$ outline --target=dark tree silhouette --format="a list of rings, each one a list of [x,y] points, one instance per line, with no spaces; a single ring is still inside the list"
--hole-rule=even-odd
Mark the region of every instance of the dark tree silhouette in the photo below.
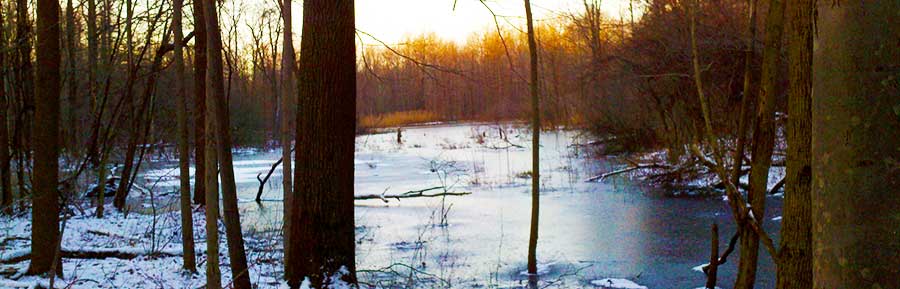
[[[35,89],[36,102],[35,113],[36,120],[34,134],[35,139],[34,148],[33,192],[31,260],[28,274],[43,274],[55,269],[61,275],[62,268],[59,256],[54,248],[59,247],[59,192],[57,188],[58,181],[60,92],[61,88],[60,65],[61,60],[60,41],[60,6],[58,0],[38,0],[37,5],[37,33],[36,50],[37,74]]]
[[[343,267],[349,271],[342,277],[345,281],[355,283],[354,194],[354,166],[356,83],[354,0],[306,0],[303,5],[303,37],[301,41],[300,74],[300,94],[297,117],[293,208],[291,248],[290,286],[296,289],[303,278],[309,278],[314,288],[322,288],[326,277],[332,276]]]

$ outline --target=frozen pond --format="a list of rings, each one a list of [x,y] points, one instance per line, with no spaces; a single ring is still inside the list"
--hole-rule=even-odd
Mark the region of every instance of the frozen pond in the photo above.
[[[403,129],[403,144],[396,143],[396,132],[358,136],[356,144],[356,194],[396,194],[433,187],[444,187],[453,192],[471,192],[471,195],[434,198],[376,200],[356,201],[357,265],[361,270],[360,278],[367,281],[417,279],[421,288],[449,286],[456,288],[505,288],[523,286],[530,217],[530,137],[528,128],[506,128],[507,141],[501,140],[499,126],[483,124],[429,126]],[[706,277],[691,268],[709,261],[709,227],[716,222],[720,227],[721,251],[735,229],[726,203],[719,198],[671,198],[653,190],[630,184],[619,177],[603,183],[587,183],[582,180],[599,172],[610,170],[612,166],[596,159],[588,159],[574,144],[588,141],[578,138],[578,131],[543,132],[541,139],[541,208],[538,250],[542,284],[558,288],[599,288],[603,278],[627,279],[649,288],[701,288]],[[252,203],[258,189],[257,173],[265,173],[280,156],[279,151],[237,154],[235,165],[243,224],[246,230],[269,230],[281,227],[281,202]],[[768,254],[761,251],[757,288],[774,288],[774,267]],[[771,218],[780,216],[781,198],[769,198],[765,225],[768,232],[778,232],[779,223]],[[276,200],[282,197],[280,167],[266,185],[262,199]],[[719,271],[720,287],[727,288],[734,282],[737,251]],[[146,177],[178,173],[171,168],[148,171]],[[176,184],[177,180],[166,179],[158,185]]]

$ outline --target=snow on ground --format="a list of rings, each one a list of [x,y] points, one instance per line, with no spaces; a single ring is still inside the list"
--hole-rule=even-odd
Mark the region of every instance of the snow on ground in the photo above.
[[[126,214],[121,213],[111,206],[107,206],[104,219],[93,217],[93,210],[82,212],[74,210],[64,224],[63,251],[117,252],[138,255],[135,259],[101,258],[76,259],[63,258],[63,278],[55,280],[54,288],[195,288],[205,286],[206,239],[204,210],[200,209],[193,212],[195,248],[199,273],[188,273],[182,267],[182,250],[179,212],[167,212],[156,215],[133,212]],[[20,217],[0,219],[0,253],[0,288],[31,288],[35,286],[49,287],[49,279],[23,275],[29,264],[28,260],[12,264],[6,264],[8,260],[30,254],[31,249],[30,240],[31,228],[30,213]],[[268,240],[274,239],[264,233],[245,233],[252,282],[266,288],[284,287],[280,277],[281,267],[281,248]],[[231,280],[226,242],[222,241],[220,245],[220,265],[223,281]],[[220,223],[219,228],[220,240],[224,240],[224,226]]]
[[[592,284],[596,286],[600,286],[600,288],[610,288],[633,289],[647,289],[648,287],[640,285],[634,282],[627,279],[613,278],[606,278],[604,279],[591,281],[591,285]]]

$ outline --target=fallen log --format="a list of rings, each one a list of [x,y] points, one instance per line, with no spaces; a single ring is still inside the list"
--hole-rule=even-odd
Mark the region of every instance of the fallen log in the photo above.
[[[140,256],[155,257],[170,257],[181,256],[183,252],[171,251],[173,250],[162,251],[133,250],[129,248],[83,248],[79,249],[67,248],[62,248],[61,253],[61,258],[78,259],[103,259],[107,258],[128,259],[133,259]],[[31,249],[23,249],[21,250],[13,251],[0,255],[0,264],[13,264],[31,259]]]

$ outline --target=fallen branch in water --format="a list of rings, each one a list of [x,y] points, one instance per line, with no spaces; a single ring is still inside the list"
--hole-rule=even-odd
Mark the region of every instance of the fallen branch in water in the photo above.
[[[425,189],[409,191],[404,193],[395,195],[380,194],[360,195],[353,198],[357,200],[380,199],[386,203],[389,203],[388,199],[395,199],[399,200],[405,198],[431,197],[454,196],[459,196],[468,195],[472,192],[450,192],[444,191],[440,193],[430,194],[426,194],[425,192],[436,190],[442,190],[446,188],[442,186],[438,186]]]
[[[396,194],[392,195],[383,193],[379,194],[359,195],[354,197],[355,200],[366,200],[379,199],[387,203],[389,199],[396,199],[398,200],[408,198],[427,198],[449,196],[463,196],[473,194],[470,192],[454,192],[444,191],[439,193],[427,194],[425,192],[441,189],[442,190],[446,188],[442,186],[438,186],[420,190],[409,191],[401,194]],[[275,198],[273,199],[257,199],[256,203],[269,202],[283,202],[283,199],[279,198]],[[248,199],[241,202],[250,202]]]
[[[259,182],[258,191],[255,200],[257,202],[262,202],[261,196],[263,192],[264,186],[274,172],[274,171],[283,161],[283,157],[277,160],[271,167],[265,177],[261,179],[260,177],[262,173],[259,173],[256,178]],[[291,147],[291,152],[293,152],[295,148]]]
[[[776,183],[768,193],[769,195],[773,195],[777,193],[783,187],[784,187],[786,180],[783,176],[781,179],[781,180]]]
[[[630,167],[609,172],[589,178],[584,181],[589,182],[602,181],[606,178],[615,175],[621,174],[640,169],[653,168],[669,168],[670,166],[659,164],[654,163],[650,164],[636,164]]]

